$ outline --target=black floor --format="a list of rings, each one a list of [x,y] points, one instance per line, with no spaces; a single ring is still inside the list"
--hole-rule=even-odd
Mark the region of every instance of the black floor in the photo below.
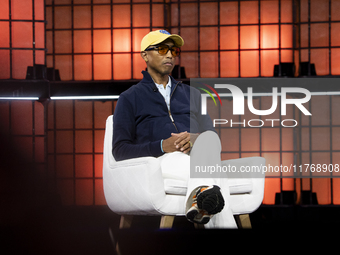
[[[250,215],[253,230],[197,230],[183,217],[176,217],[173,229],[169,230],[158,230],[160,217],[135,216],[131,230],[118,230],[120,216],[113,213],[106,206],[90,207],[63,207],[56,209],[44,211],[19,223],[4,225],[1,229],[1,234],[2,251],[8,251],[1,254],[70,254],[74,255],[81,254],[116,254],[114,244],[119,241],[122,254],[191,254],[202,251],[208,247],[212,248],[209,244],[214,243],[213,248],[220,249],[228,243],[240,245],[245,249],[250,248],[249,242],[262,243],[264,237],[267,244],[276,242],[294,235],[300,239],[307,233],[310,237],[312,232],[321,229],[338,229],[340,225],[340,207],[334,206],[269,206],[263,205],[255,212]],[[329,232],[317,232],[318,236],[323,235]]]

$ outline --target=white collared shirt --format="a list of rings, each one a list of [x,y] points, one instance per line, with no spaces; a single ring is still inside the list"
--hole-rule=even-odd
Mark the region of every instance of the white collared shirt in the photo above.
[[[155,83],[155,84],[157,87],[159,91],[162,95],[164,98],[168,108],[170,111],[170,102],[171,86],[171,80],[169,75],[169,79],[167,84],[165,88],[164,87],[162,84],[159,84]]]

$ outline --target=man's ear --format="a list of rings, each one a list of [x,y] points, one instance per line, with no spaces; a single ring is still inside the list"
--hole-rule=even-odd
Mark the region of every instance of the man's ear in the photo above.
[[[142,51],[141,54],[141,56],[147,64],[148,61],[148,56],[146,51]]]

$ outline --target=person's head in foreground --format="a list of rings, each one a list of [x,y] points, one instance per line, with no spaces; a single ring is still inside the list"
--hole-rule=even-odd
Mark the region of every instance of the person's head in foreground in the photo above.
[[[153,31],[144,36],[141,42],[141,55],[147,65],[147,69],[149,73],[156,83],[161,84],[168,82],[168,75],[170,75],[175,65],[176,58],[180,53],[180,47],[184,45],[184,40],[180,36],[175,34],[171,34],[165,30],[156,30],[158,31]]]

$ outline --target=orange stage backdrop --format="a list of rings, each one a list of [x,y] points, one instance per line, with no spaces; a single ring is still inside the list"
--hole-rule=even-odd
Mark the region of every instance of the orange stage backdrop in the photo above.
[[[72,0],[46,0],[44,5],[44,0],[0,0],[0,79],[25,79],[27,66],[42,64],[59,69],[62,81],[117,80],[140,79],[145,66],[139,54],[141,38],[150,30],[168,28],[182,36],[185,41],[178,63],[185,68],[187,78],[202,77],[273,77],[273,67],[280,62],[294,62],[297,68],[299,63],[309,61],[315,64],[317,75],[340,75],[340,0],[307,0],[295,1],[289,0],[225,2],[169,1],[118,0]],[[102,188],[102,148],[105,118],[114,112],[114,102],[66,101],[50,102],[47,107],[48,120],[45,134],[43,124],[44,118],[42,104],[35,102],[4,102],[0,103],[0,111],[3,117],[2,130],[16,136],[16,140],[26,154],[36,162],[44,163],[44,145],[41,136],[47,134],[47,175],[55,178],[64,204],[89,205],[105,204]],[[232,150],[222,156],[226,158],[239,157],[239,153],[232,154],[233,148],[242,148],[242,156],[259,155],[259,142],[261,138],[263,155],[270,162],[290,163],[293,159],[293,152],[280,154],[280,150],[289,151],[293,150],[293,135],[291,130],[282,129],[284,140],[280,143],[279,129],[273,129],[261,135],[258,129],[243,130],[240,140],[238,130],[231,130],[222,135],[226,151]],[[273,205],[275,193],[281,190],[310,189],[317,193],[320,204],[340,203],[340,192],[337,179],[320,179],[297,181],[290,179],[268,179],[266,183],[264,203]],[[304,136],[302,145],[308,149],[311,142],[313,149],[325,149],[326,152],[315,152],[315,157],[322,161],[329,158],[337,159],[340,153],[330,151],[330,129],[322,126],[326,123],[313,123],[320,126],[312,129],[312,140]],[[312,100],[313,114],[323,116],[323,112],[330,112],[329,106],[319,105],[320,100]],[[335,121],[340,102],[338,98],[332,97],[332,113]],[[339,133],[338,127],[333,127],[333,134]],[[333,144],[331,149],[336,150],[338,142]],[[293,8],[295,2],[301,3]],[[304,160],[309,161],[307,153]],[[336,136],[331,139],[340,139]]]

